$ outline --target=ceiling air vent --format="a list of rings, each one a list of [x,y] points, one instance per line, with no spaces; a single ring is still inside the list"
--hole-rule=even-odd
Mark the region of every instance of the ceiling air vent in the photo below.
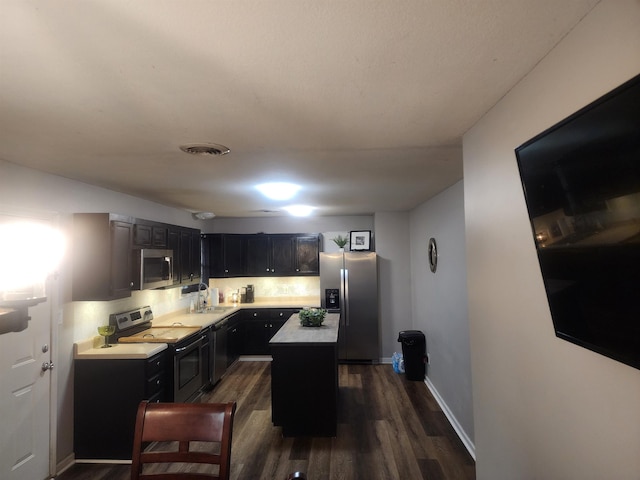
[[[212,156],[224,155],[230,152],[230,149],[225,146],[217,144],[193,144],[189,145],[183,145],[179,148],[184,152],[195,155],[214,155]]]

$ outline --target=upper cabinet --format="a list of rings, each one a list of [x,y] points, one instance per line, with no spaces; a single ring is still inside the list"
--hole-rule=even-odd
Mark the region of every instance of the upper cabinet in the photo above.
[[[73,266],[72,297],[73,301],[100,300],[111,300],[130,296],[133,287],[132,264],[132,243],[134,227],[134,218],[111,214],[74,214],[73,245]]]
[[[142,220],[136,220],[136,224],[134,225],[133,242],[135,247],[144,248],[162,248],[166,249],[168,244],[168,229],[166,225],[162,224],[158,224]]]
[[[319,275],[319,234],[208,234],[203,236],[203,248],[204,256],[203,267],[208,277],[276,276]]]
[[[72,297],[73,301],[110,300],[132,296],[134,273],[133,250],[144,248],[171,249],[174,253],[174,285],[179,286],[197,283],[201,280],[200,241],[200,230],[107,213],[74,213],[74,231]]]

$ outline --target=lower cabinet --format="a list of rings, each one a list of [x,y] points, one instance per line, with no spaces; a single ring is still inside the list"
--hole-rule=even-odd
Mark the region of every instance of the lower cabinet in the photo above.
[[[289,318],[293,314],[300,310],[296,309],[256,309],[243,311],[242,332],[240,354],[245,355],[268,355],[271,353],[269,345],[270,340]]]
[[[136,413],[140,401],[147,400],[154,402],[164,401],[166,381],[166,358],[163,352],[147,359],[76,359],[74,365],[74,451],[77,459],[131,460]]]
[[[312,436],[335,437],[337,433],[338,379],[337,343],[316,344],[272,344],[271,381],[272,405],[272,421],[274,425],[281,426],[283,436]]]

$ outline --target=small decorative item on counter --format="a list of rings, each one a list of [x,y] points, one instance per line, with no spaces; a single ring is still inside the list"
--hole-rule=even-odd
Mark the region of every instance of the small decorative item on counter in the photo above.
[[[300,322],[302,326],[311,327],[317,327],[321,326],[327,313],[326,309],[310,308],[303,308],[299,313]]]

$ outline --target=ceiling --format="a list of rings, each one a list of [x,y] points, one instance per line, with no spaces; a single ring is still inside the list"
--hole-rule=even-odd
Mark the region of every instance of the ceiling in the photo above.
[[[63,3],[40,0],[0,0],[0,159],[193,212],[210,211],[221,217],[282,216],[282,205],[294,203],[315,206],[315,215],[349,215],[410,210],[462,178],[462,135],[544,57],[599,0],[486,0],[481,2],[444,0],[164,0],[71,0]],[[267,201],[254,188],[255,183],[290,180],[303,188],[290,202]],[[180,151],[181,144],[218,143],[231,148],[225,156],[189,155]]]

